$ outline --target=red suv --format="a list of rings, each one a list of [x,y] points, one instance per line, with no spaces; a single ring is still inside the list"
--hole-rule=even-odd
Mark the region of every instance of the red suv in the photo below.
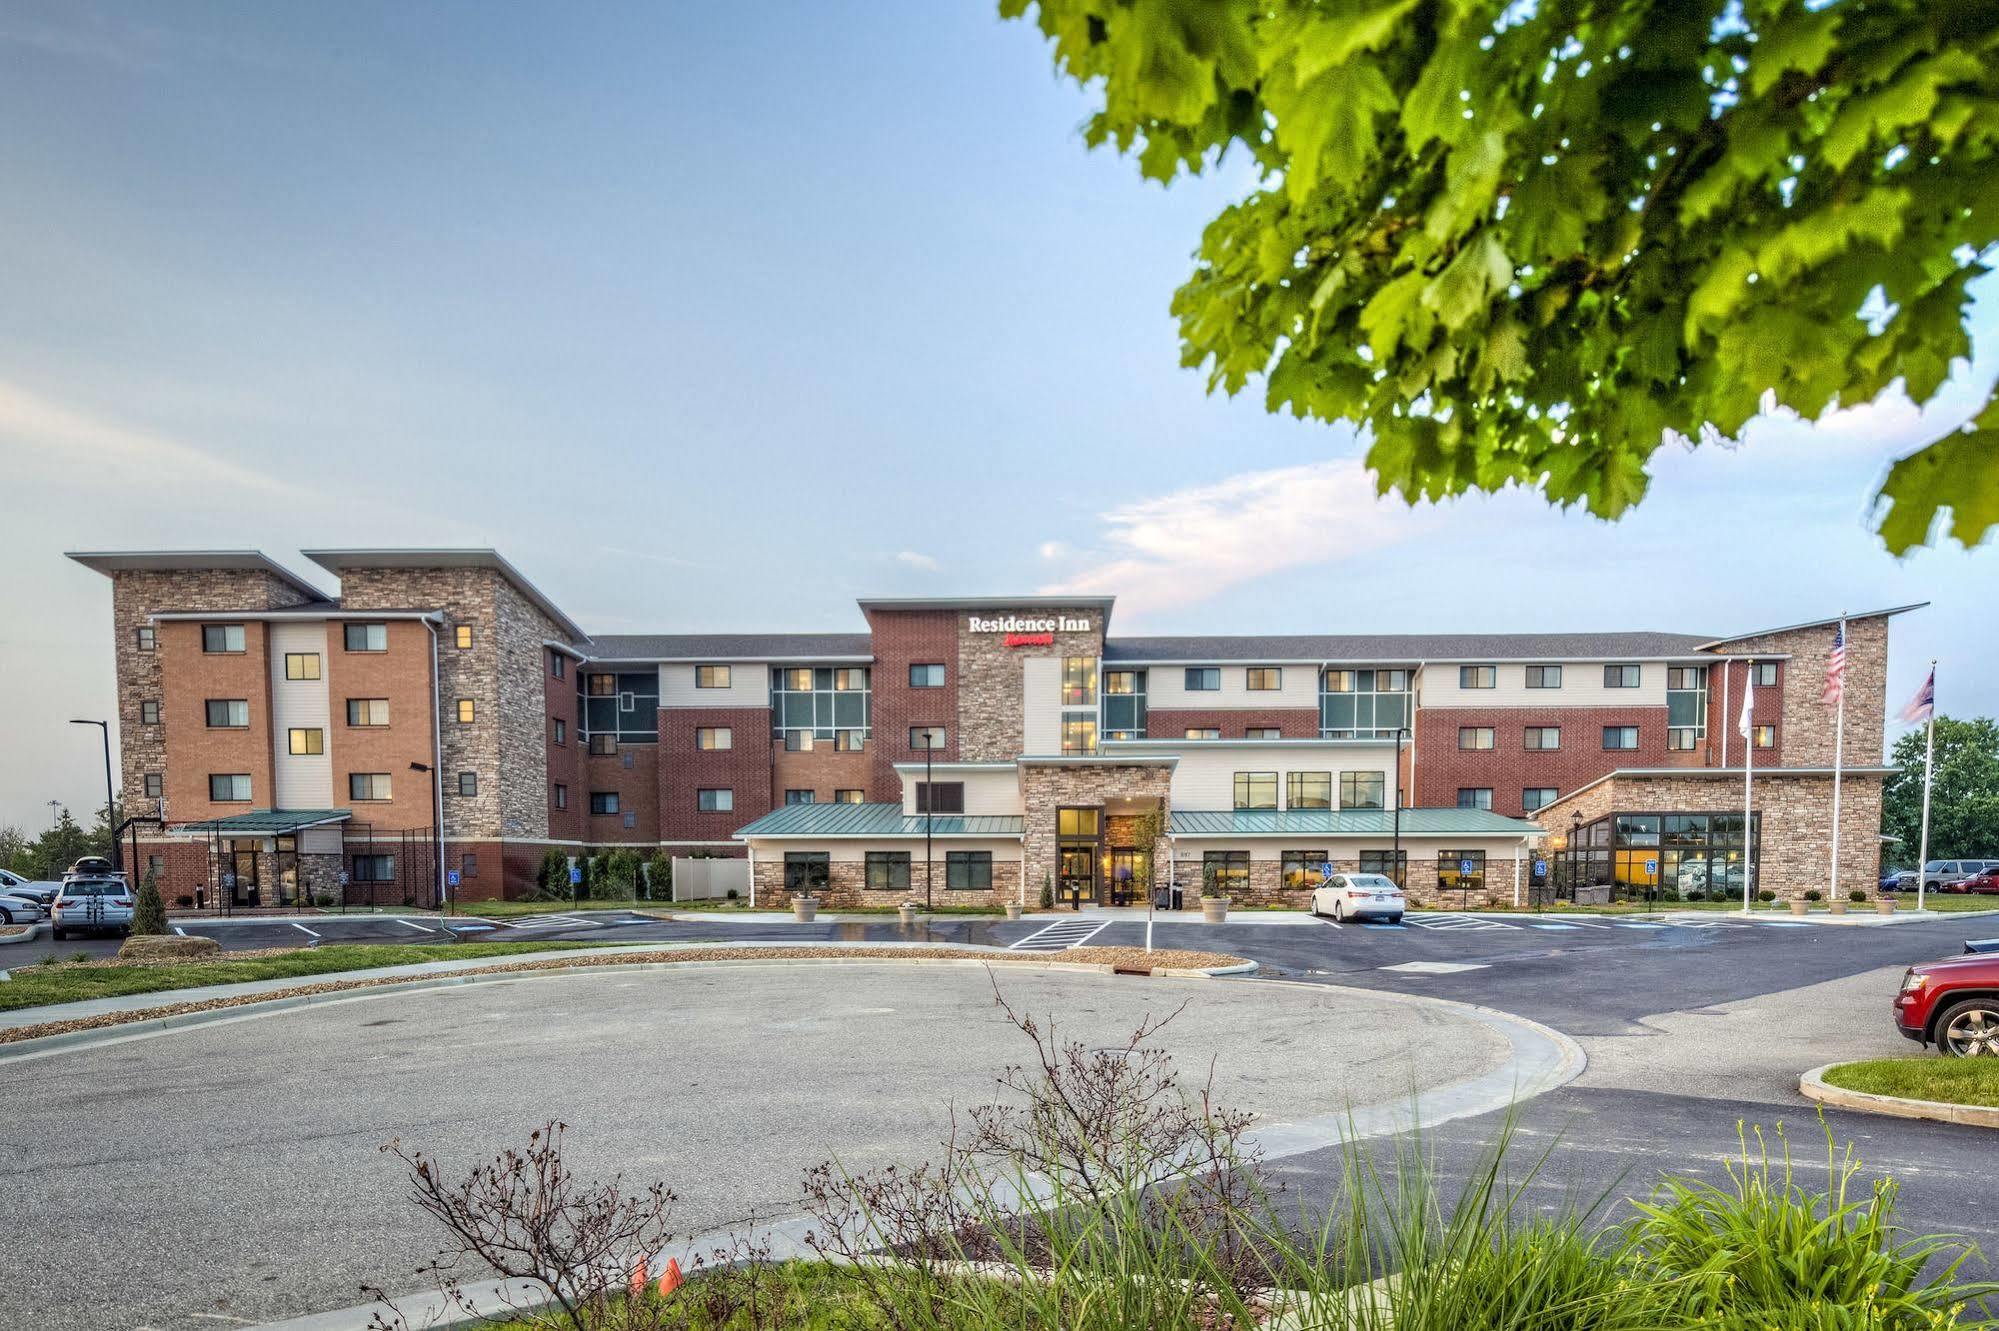
[[[1967,944],[1965,955],[1909,968],[1894,1002],[1896,1026],[1906,1036],[1923,1044],[1934,1043],[1942,1054],[1958,1057],[1999,1057],[1999,940]]]

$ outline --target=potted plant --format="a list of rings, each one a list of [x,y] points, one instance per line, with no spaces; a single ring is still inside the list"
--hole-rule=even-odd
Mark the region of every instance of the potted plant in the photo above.
[[[918,903],[912,900],[906,900],[898,904],[899,923],[904,927],[912,927],[916,922]]]
[[[1005,903],[1006,916],[1010,920],[1019,920],[1023,913],[1023,905],[1017,900]]]
[[[1217,924],[1225,922],[1231,899],[1226,895],[1211,895],[1205,889],[1200,899],[1204,922]]]
[[[1842,916],[1847,913],[1848,901],[1840,897],[1835,887],[1829,894],[1829,909],[1831,914]],[[1859,893],[1853,894],[1854,899],[1859,899]]]
[[[1874,904],[1878,914],[1886,916],[1894,914],[1898,905],[1895,898],[1885,893],[1877,897]]]
[[[1804,916],[1808,912],[1810,903],[1819,900],[1821,895],[1816,889],[1806,891],[1801,897],[1792,899],[1789,903],[1790,912],[1796,916]]]
[[[791,903],[794,917],[798,922],[814,922],[820,901],[818,897],[806,894],[793,895]]]

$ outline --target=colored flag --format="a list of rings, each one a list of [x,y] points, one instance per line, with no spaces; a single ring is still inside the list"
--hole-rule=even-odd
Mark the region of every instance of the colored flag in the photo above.
[[[1738,731],[1746,741],[1752,737],[1752,730],[1754,683],[1754,662],[1752,661],[1746,676],[1743,700],[1738,726]]]
[[[1906,723],[1917,723],[1926,722],[1931,719],[1934,709],[1935,670],[1933,666],[1924,683],[1900,713],[1900,719]]]
[[[1826,673],[1826,682],[1821,701],[1828,706],[1838,704],[1842,698],[1844,677],[1846,666],[1846,648],[1844,638],[1844,623],[1836,630],[1832,651]]]

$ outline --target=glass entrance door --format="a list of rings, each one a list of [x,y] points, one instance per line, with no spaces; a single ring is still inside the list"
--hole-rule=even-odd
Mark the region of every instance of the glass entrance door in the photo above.
[[[1096,899],[1096,857],[1093,847],[1072,847],[1061,847],[1058,853],[1058,870],[1055,895],[1057,904],[1078,908],[1086,902],[1094,903]]]
[[[1143,904],[1143,894],[1149,887],[1150,851],[1126,848],[1111,851],[1110,892],[1111,904],[1115,906]]]
[[[239,843],[230,856],[230,867],[234,880],[231,890],[231,905],[238,907],[254,908],[261,905],[261,895],[258,877],[258,855],[254,843]]]

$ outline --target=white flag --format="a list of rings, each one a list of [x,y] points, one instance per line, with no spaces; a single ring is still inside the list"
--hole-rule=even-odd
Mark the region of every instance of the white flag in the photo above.
[[[1745,740],[1750,739],[1752,735],[1753,698],[1754,694],[1754,667],[1752,662],[1745,685],[1742,707],[1739,720],[1738,731]]]

